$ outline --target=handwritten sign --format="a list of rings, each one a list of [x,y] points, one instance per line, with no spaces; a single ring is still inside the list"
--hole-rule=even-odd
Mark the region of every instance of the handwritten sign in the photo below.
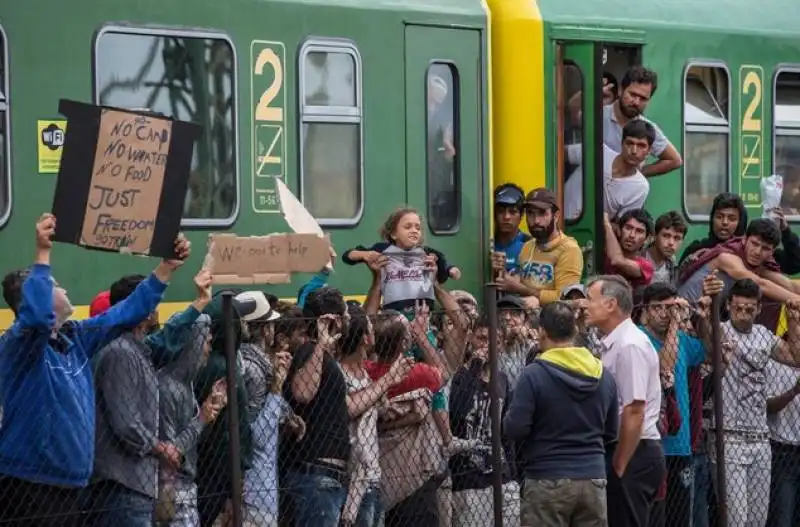
[[[172,129],[172,122],[107,109],[103,109],[94,161],[90,190],[81,233],[81,244],[89,246],[148,254],[154,232]]]
[[[197,125],[151,114],[61,100],[58,110],[68,118],[69,129],[66,134],[53,208],[59,224],[56,240],[95,249],[167,257],[173,256],[175,239],[179,229],[188,182],[194,143],[202,130]]]
[[[291,234],[273,234],[265,236],[244,237],[233,234],[212,234],[209,238],[209,248],[205,264],[212,274],[214,283],[235,284],[262,284],[289,283],[292,272],[317,272],[327,265],[331,256],[331,246],[328,238],[312,234]]]

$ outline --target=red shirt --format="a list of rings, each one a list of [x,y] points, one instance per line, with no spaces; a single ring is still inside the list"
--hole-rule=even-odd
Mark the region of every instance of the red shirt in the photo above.
[[[417,363],[411,369],[403,380],[399,383],[392,386],[389,390],[387,394],[389,398],[404,394],[422,388],[426,388],[433,392],[437,392],[442,386],[442,379],[438,370],[430,365],[422,363]],[[391,367],[392,364],[368,361],[365,361],[365,367],[371,379],[376,381],[385,375]]]
[[[641,272],[641,276],[635,278],[631,278],[611,264],[607,256],[604,259],[604,274],[615,274],[624,277],[630,284],[634,290],[640,287],[649,285],[654,273],[653,264],[643,256],[637,256],[632,258],[638,266]]]

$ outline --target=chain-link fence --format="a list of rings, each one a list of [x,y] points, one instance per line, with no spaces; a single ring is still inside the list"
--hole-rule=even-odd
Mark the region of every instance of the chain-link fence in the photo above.
[[[602,361],[610,344],[590,323],[592,306],[579,294],[570,301],[569,324],[558,310],[529,309],[516,297],[501,298],[489,287],[483,307],[467,294],[452,295],[460,311],[430,312],[426,305],[368,313],[365,307],[343,301],[339,292],[315,294],[312,318],[295,306],[280,304],[254,318],[240,313],[231,293],[218,295],[200,312],[192,307],[156,327],[142,294],[124,308],[113,307],[102,316],[52,332],[52,306],[40,313],[31,305],[19,308],[19,323],[4,333],[0,347],[0,391],[3,395],[0,452],[0,523],[8,525],[70,525],[429,526],[539,525],[545,508],[572,519],[571,525],[606,525],[579,518],[603,517],[613,503],[604,447],[617,438],[617,393],[604,393]],[[746,297],[695,306],[651,295],[632,314],[658,353],[661,405],[658,425],[667,468],[649,512],[651,526],[797,525],[800,470],[800,367],[800,346],[793,346],[797,313],[790,309],[778,334],[752,323],[765,308]],[[599,497],[579,511],[571,497],[580,493]],[[575,433],[576,417],[586,429]]]

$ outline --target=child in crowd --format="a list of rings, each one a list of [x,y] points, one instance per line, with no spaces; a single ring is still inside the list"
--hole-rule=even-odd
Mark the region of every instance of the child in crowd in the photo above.
[[[417,299],[425,299],[431,308],[433,302],[433,289],[423,265],[427,255],[436,255],[436,280],[440,283],[446,282],[448,278],[459,279],[461,275],[460,268],[448,264],[443,253],[423,245],[422,222],[419,214],[413,208],[401,208],[389,216],[380,231],[384,241],[376,243],[370,247],[359,246],[344,253],[342,259],[345,264],[354,265],[361,262],[370,264],[382,256],[388,257],[388,262],[382,273],[381,291],[384,308],[402,311],[413,307]]]

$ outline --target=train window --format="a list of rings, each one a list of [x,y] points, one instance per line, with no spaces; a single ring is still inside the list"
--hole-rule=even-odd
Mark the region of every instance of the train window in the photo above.
[[[321,224],[339,226],[355,225],[360,219],[363,209],[363,180],[361,62],[357,48],[351,42],[335,40],[313,40],[305,43],[300,53],[300,72],[301,129],[300,146],[301,150],[300,181],[301,194],[304,205]]]
[[[9,114],[9,89],[8,54],[7,43],[4,30],[0,26],[0,225],[5,224],[10,215],[11,205],[10,143],[9,138],[10,125]]]
[[[183,224],[189,226],[212,225],[231,225],[238,213],[239,197],[237,142],[235,66],[236,62],[234,48],[226,35],[195,31],[179,31],[124,28],[106,28],[98,34],[95,44],[95,98],[99,104],[128,108],[145,109],[181,120],[197,122],[203,126],[202,134],[194,150],[188,189],[183,211]]]
[[[564,112],[563,118],[564,128],[563,132],[565,155],[563,159],[564,195],[564,220],[568,224],[577,222],[581,217],[583,210],[584,187],[583,176],[583,127],[582,110],[583,76],[579,66],[565,61],[563,69],[563,90]]]
[[[459,149],[458,94],[459,90],[458,73],[454,65],[445,63],[434,63],[429,66],[426,77],[427,128],[427,213],[429,227],[433,233],[452,233],[457,231],[460,218],[460,192]]]
[[[729,114],[729,76],[726,68],[715,65],[692,65],[686,70],[684,100],[684,202],[687,214],[693,218],[708,218],[714,197],[720,193],[728,190],[729,182],[729,143],[730,137]]]
[[[800,216],[800,71],[780,71],[776,76],[775,93],[774,124],[775,128],[774,151],[774,172],[783,176],[784,180],[781,206],[785,208],[787,215]]]

